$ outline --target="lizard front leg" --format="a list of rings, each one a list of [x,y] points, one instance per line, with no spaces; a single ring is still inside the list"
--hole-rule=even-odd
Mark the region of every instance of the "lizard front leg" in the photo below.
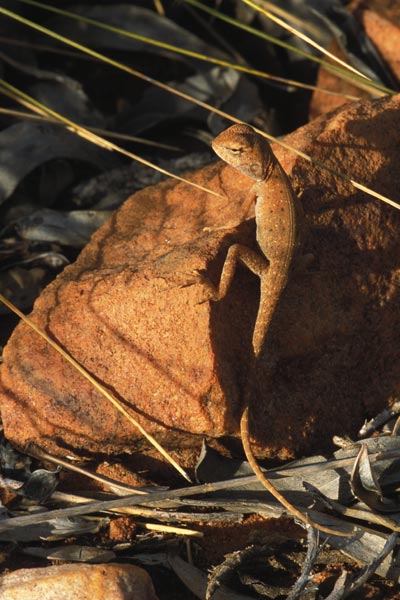
[[[229,249],[222,270],[219,284],[217,288],[207,279],[203,278],[203,283],[208,290],[210,300],[218,301],[225,297],[234,276],[238,262],[242,263],[254,274],[260,278],[260,302],[252,340],[253,349],[256,357],[258,356],[263,345],[265,336],[273,310],[269,305],[269,293],[268,288],[272,286],[268,274],[270,270],[270,263],[266,258],[246,246],[239,244],[234,244]]]

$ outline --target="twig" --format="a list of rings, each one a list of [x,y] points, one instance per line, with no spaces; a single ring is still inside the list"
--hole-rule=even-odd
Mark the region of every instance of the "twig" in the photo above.
[[[392,533],[381,551],[372,562],[364,567],[358,577],[352,580],[349,579],[348,574],[345,570],[336,583],[335,588],[329,596],[324,600],[343,600],[353,593],[368,581],[368,580],[388,555],[394,548],[397,542],[397,533]]]
[[[312,568],[319,553],[319,535],[317,530],[312,527],[307,527],[307,537],[308,545],[306,557],[303,566],[301,574],[293,586],[292,589],[288,595],[286,600],[299,600],[303,591],[312,577],[310,573]]]
[[[148,490],[143,490],[143,487],[133,486],[119,482],[108,477],[91,472],[77,465],[75,465],[63,459],[51,455],[33,444],[29,444],[24,450],[25,453],[33,457],[45,460],[61,466],[68,470],[79,473],[100,483],[105,486],[119,496],[128,495],[134,493],[141,494],[146,494]]]

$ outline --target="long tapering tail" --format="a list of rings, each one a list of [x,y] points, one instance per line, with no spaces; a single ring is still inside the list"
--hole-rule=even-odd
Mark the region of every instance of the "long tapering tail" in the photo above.
[[[252,341],[255,358],[257,358],[262,350],[277,304],[288,279],[289,264],[276,263],[271,262],[267,276],[260,279],[260,297],[259,308],[254,329]]]
[[[250,465],[258,480],[271,495],[277,500],[292,514],[304,523],[316,529],[328,534],[343,537],[350,537],[355,534],[337,530],[327,527],[315,522],[311,518],[304,514],[283,496],[266,476],[258,464],[252,450],[250,442],[249,419],[249,406],[247,405],[244,410],[241,419],[240,426],[242,442],[246,457]]]

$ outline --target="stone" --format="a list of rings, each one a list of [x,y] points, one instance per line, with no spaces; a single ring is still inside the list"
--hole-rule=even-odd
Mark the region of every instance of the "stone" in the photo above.
[[[351,82],[351,80],[339,77],[334,73],[330,71],[323,66],[319,66],[316,84],[317,89],[313,92],[309,106],[308,115],[310,121],[322,115],[330,112],[346,103],[352,102],[356,99],[371,99],[375,94],[375,92],[366,88],[362,89]],[[349,62],[349,58],[337,41],[334,39],[327,45],[327,50],[341,60],[345,62]],[[338,64],[327,55],[323,60],[333,65]],[[328,93],[324,89],[334,94]],[[377,92],[377,96],[382,95]]]
[[[254,219],[242,219],[241,206],[252,182],[220,161],[193,174],[190,179],[224,195],[219,198],[173,180],[145,189],[132,196],[93,237],[74,264],[70,266],[49,285],[36,302],[31,317],[136,414],[142,425],[168,448],[196,448],[203,436],[236,442],[251,353],[251,340],[259,293],[257,279],[241,267],[226,298],[218,303],[205,302],[202,284],[180,287],[193,279],[193,269],[204,270],[216,282],[228,247],[234,240],[254,247]],[[252,404],[254,441],[259,455],[287,458],[299,453],[328,449],[332,434],[354,435],[365,419],[372,416],[398,394],[400,381],[398,284],[400,260],[399,212],[285,149],[275,146],[276,153],[302,200],[310,226],[304,248],[316,257],[309,272],[294,274],[286,288],[272,324],[270,344],[259,363]],[[116,453],[142,451],[146,446],[140,433],[54,351],[24,324],[19,324],[5,348],[1,376],[0,403],[6,438],[21,448],[31,440],[51,452],[63,454]],[[378,191],[398,200],[400,96],[350,104],[314,121],[287,137],[285,141],[316,159]],[[221,227],[236,220],[242,223],[228,230],[208,231],[203,228]],[[271,374],[271,351],[275,365]]]
[[[400,7],[398,3],[391,0],[353,0],[350,6],[356,17],[360,22],[366,34],[371,40],[381,57],[398,81],[400,78],[400,59],[398,51],[400,40]]]
[[[346,8],[353,14],[363,30],[374,46],[388,70],[393,75],[395,79],[400,80],[400,59],[398,51],[400,40],[400,11],[398,3],[394,3],[389,0],[353,0]],[[350,81],[339,78],[322,67],[318,70],[317,86],[329,90],[362,98],[372,97],[377,93],[372,90],[368,91],[352,85]],[[342,105],[349,101],[345,97],[330,95],[318,90],[313,93],[308,115],[312,119]],[[334,39],[329,45],[328,50],[341,59],[348,62],[349,58]],[[332,59],[326,57],[327,62],[333,63]]]
[[[71,564],[57,565],[41,568],[29,568],[20,569],[0,577],[0,596],[2,600],[55,600],[105,600],[158,600],[149,576],[142,568],[132,565],[107,564],[93,565],[75,563]]]

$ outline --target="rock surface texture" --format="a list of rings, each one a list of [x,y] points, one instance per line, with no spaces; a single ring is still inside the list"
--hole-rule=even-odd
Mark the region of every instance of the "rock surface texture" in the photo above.
[[[216,197],[174,180],[143,190],[131,197],[95,235],[76,261],[45,289],[33,308],[32,318],[136,414],[141,423],[169,448],[194,444],[204,436],[237,436],[250,355],[252,331],[258,304],[258,280],[240,267],[228,296],[219,303],[205,302],[202,284],[180,287],[192,278],[193,269],[205,270],[215,283],[230,243],[237,241],[255,247],[254,219],[249,218],[235,228],[210,232],[203,229],[241,220],[241,206],[251,184],[249,180],[220,161],[192,175],[191,179],[223,195]],[[260,455],[288,457],[298,452],[327,448],[332,434],[354,434],[363,422],[400,391],[399,327],[400,213],[287,150],[275,147],[276,153],[301,197],[310,226],[304,249],[316,257],[310,271],[292,275],[272,323],[272,344],[261,363],[253,392],[254,437]],[[94,389],[51,348],[24,324],[19,324],[5,350],[1,374],[1,412],[7,438],[20,447],[31,439],[48,450],[61,453],[119,452],[140,450],[143,437]],[[399,202],[400,176],[400,96],[349,105],[298,130],[285,141],[335,169]],[[274,359],[274,372],[270,377],[270,352]]]
[[[0,577],[0,596],[2,600],[55,600],[102,600],[106,599],[113,600],[157,600],[150,577],[143,569],[132,565],[125,565],[109,564],[105,565],[66,564],[41,568],[21,569]]]

